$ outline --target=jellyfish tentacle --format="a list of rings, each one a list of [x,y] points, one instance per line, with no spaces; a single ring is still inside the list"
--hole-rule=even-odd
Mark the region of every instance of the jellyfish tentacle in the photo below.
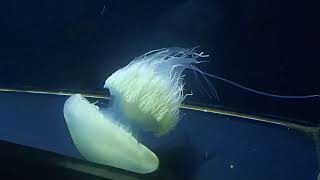
[[[303,99],[316,98],[320,98],[320,94],[303,95],[299,96],[291,95],[293,96],[287,95],[283,95],[273,94],[256,90],[249,88],[235,82],[218,76],[211,74],[203,72],[204,74],[208,76],[216,79],[221,80],[237,87],[248,91],[251,92],[262,95],[276,98],[291,99]]]
[[[206,77],[203,71],[202,71],[198,68],[192,65],[191,64],[191,68],[197,71],[198,72],[199,72],[206,82],[208,86],[211,91],[212,94],[214,98],[216,98],[219,103],[220,101],[220,99],[218,93],[216,89],[213,85]],[[205,90],[207,89],[203,88],[208,95],[209,93]],[[209,97],[213,98],[210,96],[209,96]]]

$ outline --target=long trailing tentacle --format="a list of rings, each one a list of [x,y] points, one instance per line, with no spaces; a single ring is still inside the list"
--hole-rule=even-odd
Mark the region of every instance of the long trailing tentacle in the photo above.
[[[220,77],[216,75],[210,74],[202,71],[198,68],[191,64],[190,64],[188,68],[191,69],[195,72],[199,72],[203,77],[208,85],[210,89],[218,100],[219,102],[219,98],[216,90],[212,84],[206,77],[206,76],[214,78],[228,83],[232,85],[250,92],[266,96],[275,98],[290,99],[305,99],[316,98],[320,98],[320,94],[306,95],[301,95],[297,96],[293,95],[283,95],[273,94],[256,90],[246,87],[240,84],[230,80]],[[188,50],[193,53],[191,54],[197,57],[194,58],[196,59],[200,57],[209,57],[209,55],[203,55],[203,52],[199,53],[196,53],[195,50],[200,46],[195,47]],[[205,62],[210,62],[208,61],[195,61],[196,64],[199,64]],[[208,92],[205,89],[206,93]],[[197,74],[196,77],[197,79]]]
[[[192,61],[187,64],[177,64],[173,65],[169,72],[170,72],[170,80],[172,77],[172,73],[174,69],[178,67],[182,67],[190,69],[194,72],[196,80],[198,77],[197,72],[201,74],[202,77],[205,81],[209,89],[209,92],[200,82],[200,86],[208,96],[212,99],[212,97],[216,98],[219,103],[220,99],[218,93],[216,89],[212,83],[208,78],[209,77],[219,80],[223,81],[237,87],[250,92],[261,95],[275,98],[290,99],[303,99],[316,98],[320,98],[320,94],[306,95],[297,96],[293,95],[283,95],[273,94],[256,90],[242,85],[233,81],[221,77],[216,75],[207,73],[199,69],[196,64],[206,63],[211,61],[199,61],[198,58],[205,58],[210,56],[202,52],[198,53],[195,50],[201,46],[196,46],[192,48],[179,48],[175,47],[171,48],[164,48],[153,50],[144,54],[140,58],[145,60],[152,55],[152,59],[158,59],[154,57],[159,57],[160,61],[164,61],[168,59],[181,58],[192,59]],[[170,51],[173,53],[166,53]]]
[[[276,98],[293,99],[303,99],[316,98],[320,98],[320,94],[306,95],[297,96],[293,95],[292,96],[288,95],[283,95],[273,94],[256,90],[246,87],[233,81],[223,78],[220,77],[212,74],[207,74],[209,73],[202,72],[203,74],[219,80],[221,80],[237,87],[254,93],[262,95]]]

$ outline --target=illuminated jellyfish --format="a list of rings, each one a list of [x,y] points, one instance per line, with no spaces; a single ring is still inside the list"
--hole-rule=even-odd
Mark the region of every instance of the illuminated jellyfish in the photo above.
[[[158,167],[159,161],[156,155],[150,150],[142,144],[138,142],[127,127],[120,122],[128,121],[147,131],[151,131],[156,135],[164,135],[174,128],[179,119],[179,107],[188,94],[183,94],[184,86],[182,73],[186,68],[190,68],[191,64],[198,63],[196,59],[204,55],[193,52],[195,49],[171,48],[152,51],[137,58],[125,67],[117,71],[107,79],[104,87],[109,88],[111,94],[112,102],[110,106],[105,110],[100,110],[98,106],[92,104],[79,94],[71,96],[66,102],[64,106],[64,116],[73,141],[75,145],[84,158],[90,161],[123,169],[139,173],[149,173],[155,171]]]
[[[137,58],[123,68],[112,74],[105,82],[104,87],[109,89],[111,95],[115,100],[112,106],[121,112],[125,119],[136,124],[144,130],[153,132],[156,136],[160,136],[166,134],[176,126],[180,118],[179,109],[181,104],[189,94],[184,93],[184,84],[183,80],[185,75],[181,75],[186,69],[190,69],[194,71],[196,77],[198,72],[204,78],[209,88],[209,92],[204,89],[209,96],[213,96],[219,100],[217,93],[213,85],[207,78],[210,77],[221,80],[246,90],[263,95],[281,98],[306,98],[315,97],[319,95],[299,96],[287,96],[275,95],[250,89],[234,82],[202,71],[196,65],[207,61],[200,61],[197,59],[208,57],[202,53],[195,53],[196,48],[187,49],[185,48],[174,47],[172,48],[165,48],[151,51]]]
[[[158,167],[159,161],[156,155],[133,136],[131,126],[136,126],[142,130],[152,132],[155,136],[159,136],[167,134],[176,126],[180,118],[179,108],[181,104],[189,94],[184,93],[184,77],[183,73],[185,69],[190,69],[201,74],[206,81],[213,95],[216,95],[213,85],[208,81],[207,77],[211,77],[222,80],[243,89],[256,93],[273,97],[286,98],[306,98],[319,97],[319,95],[301,96],[284,96],[274,95],[250,89],[231,81],[203,72],[194,65],[204,62],[197,59],[208,56],[201,53],[196,53],[194,48],[188,49],[175,47],[173,48],[165,48],[151,51],[141,56],[136,58],[126,66],[113,73],[105,82],[104,87],[109,89],[112,101],[107,109],[102,110],[96,105],[91,103],[79,94],[71,96],[66,102],[64,108],[64,116],[73,141],[78,150],[86,159],[90,161],[123,169],[139,173],[149,173],[155,171]]]
[[[111,95],[114,99],[113,107],[120,110],[123,116],[129,121],[136,124],[144,130],[153,132],[156,136],[160,136],[166,134],[175,127],[180,118],[179,109],[180,105],[189,94],[184,93],[183,71],[187,68],[198,70],[193,64],[201,63],[197,59],[200,57],[207,57],[201,53],[200,54],[194,53],[194,49],[172,48],[168,48],[151,51],[137,58],[130,63],[128,65],[112,74],[106,81],[104,87],[109,89]]]

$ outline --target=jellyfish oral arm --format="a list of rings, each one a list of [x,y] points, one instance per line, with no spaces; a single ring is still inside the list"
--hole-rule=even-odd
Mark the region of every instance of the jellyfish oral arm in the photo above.
[[[108,165],[130,171],[144,174],[155,171],[158,167],[159,161],[156,155],[150,150],[134,138],[130,132],[128,132],[117,124],[111,116],[104,115],[100,112],[98,107],[92,104],[79,94],[74,94],[65,102],[64,109],[64,116],[73,141],[78,150],[84,158],[92,162],[99,163],[99,164]]]

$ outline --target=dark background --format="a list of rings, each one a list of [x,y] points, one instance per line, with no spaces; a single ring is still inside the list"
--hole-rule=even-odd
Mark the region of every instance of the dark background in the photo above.
[[[246,0],[240,1],[232,0],[164,0],[160,1],[152,0],[129,1],[121,0],[68,0],[45,1],[41,0],[24,1],[20,0],[5,0],[0,2],[0,87],[5,88],[63,89],[96,92],[104,92],[103,86],[105,79],[118,69],[129,63],[133,58],[153,49],[172,46],[189,47],[200,45],[200,50],[211,55],[211,64],[201,64],[200,68],[209,73],[232,80],[248,87],[265,92],[284,95],[297,95],[320,94],[319,75],[319,47],[320,34],[318,8],[317,4],[312,1],[264,0]],[[195,103],[216,105],[248,112],[288,117],[306,122],[319,123],[319,114],[320,102],[319,98],[303,100],[289,100],[266,97],[253,94],[217,80],[210,78],[218,91],[221,102],[210,99],[200,92],[186,100]],[[197,88],[199,84],[194,81],[188,81],[187,87]]]
[[[183,109],[181,113],[185,114],[173,131],[164,136],[155,137],[142,133],[138,140],[152,150],[158,156],[160,163],[158,170],[151,174],[143,175],[118,170],[120,176],[111,175],[113,178],[126,179],[159,180],[233,180],[237,179],[244,180],[315,180],[319,173],[319,149],[314,149],[320,142],[304,132],[282,126],[211,113]],[[9,175],[21,179],[69,179],[81,180],[86,179],[94,180],[98,177],[88,177],[87,173],[97,175],[109,175],[93,168],[98,165],[93,163],[90,164],[76,160],[84,160],[73,144],[67,125],[63,116],[63,106],[68,96],[56,96],[40,94],[14,93],[0,93],[0,110],[1,114],[0,121],[0,156],[1,164],[0,179],[18,179],[6,177]],[[75,165],[80,172],[61,166],[66,163]],[[112,170],[107,166],[98,166],[103,169]],[[105,137],[106,141],[113,137]],[[89,100],[94,103],[94,98]],[[127,175],[134,178],[126,178]],[[8,144],[8,142],[17,144]]]

